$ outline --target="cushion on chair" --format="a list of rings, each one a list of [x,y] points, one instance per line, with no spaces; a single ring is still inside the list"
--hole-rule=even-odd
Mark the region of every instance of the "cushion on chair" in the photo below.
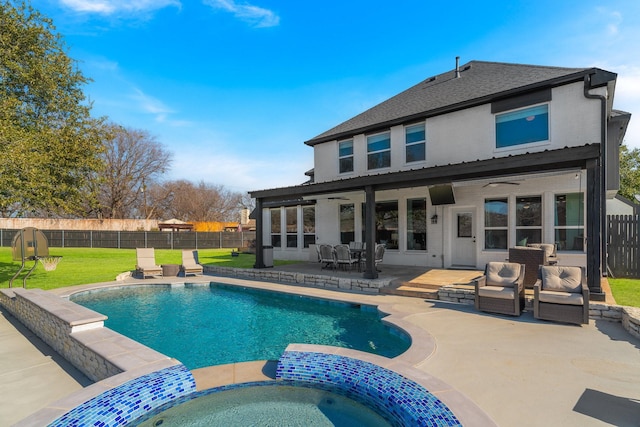
[[[487,286],[506,287],[513,287],[520,276],[521,265],[516,263],[494,262],[488,262],[486,269],[486,282]]]
[[[547,258],[552,257],[554,256],[555,252],[555,244],[543,243],[532,243],[527,245],[528,247],[533,248],[537,248],[542,249],[545,251]]]
[[[557,266],[542,266],[540,272],[542,285],[540,290],[547,291],[578,293],[582,293],[582,271],[579,267]]]
[[[555,291],[539,291],[539,300],[540,302],[561,304],[582,306],[584,303],[584,299],[582,294],[578,293]]]
[[[513,300],[515,290],[512,286],[508,287],[496,286],[483,286],[478,288],[478,296],[484,297]]]

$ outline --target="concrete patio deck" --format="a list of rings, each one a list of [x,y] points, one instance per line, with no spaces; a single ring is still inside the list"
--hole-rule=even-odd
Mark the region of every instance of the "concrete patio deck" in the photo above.
[[[435,350],[414,367],[446,382],[475,402],[499,425],[546,426],[551,425],[574,426],[638,426],[640,418],[640,341],[629,334],[619,323],[591,320],[589,325],[574,326],[538,321],[528,312],[517,318],[479,313],[471,306],[390,295],[367,295],[305,287],[252,282],[254,286],[275,290],[290,289],[305,295],[343,300],[354,300],[375,305],[391,305],[404,316],[404,320],[428,332],[436,342]],[[0,359],[3,367],[0,373],[0,425],[10,425],[87,384],[88,380],[7,314],[3,312],[0,316]],[[425,269],[405,267],[383,267],[381,275],[400,281],[417,277],[425,273]],[[278,268],[306,268],[320,270],[318,264],[297,264]],[[144,282],[166,283],[167,279],[151,279]],[[360,274],[356,272],[338,272],[333,274]]]

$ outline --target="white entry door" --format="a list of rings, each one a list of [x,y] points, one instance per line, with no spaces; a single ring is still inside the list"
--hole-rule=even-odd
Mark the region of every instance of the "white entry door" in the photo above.
[[[474,212],[471,208],[464,210],[452,210],[453,219],[452,230],[453,234],[452,239],[452,267],[476,267],[476,234],[474,216]]]

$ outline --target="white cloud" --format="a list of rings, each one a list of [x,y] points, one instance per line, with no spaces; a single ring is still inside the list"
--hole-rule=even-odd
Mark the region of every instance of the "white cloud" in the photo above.
[[[123,12],[140,12],[160,9],[169,6],[175,6],[180,7],[181,3],[177,0],[59,0],[63,5],[77,12],[94,13],[108,15]]]
[[[271,27],[279,25],[279,16],[270,10],[266,9],[246,3],[240,4],[233,0],[204,0],[204,3],[214,8],[223,10],[231,13],[240,20],[247,22],[256,28]]]
[[[139,89],[134,89],[134,94],[130,97],[135,101],[136,101],[140,109],[144,112],[155,116],[156,122],[165,123],[169,114],[174,112],[161,101],[146,94]]]
[[[628,112],[632,114],[625,138],[624,142],[627,147],[640,149],[640,64],[630,66],[624,66],[614,69],[618,74],[618,78],[616,86],[614,108]]]

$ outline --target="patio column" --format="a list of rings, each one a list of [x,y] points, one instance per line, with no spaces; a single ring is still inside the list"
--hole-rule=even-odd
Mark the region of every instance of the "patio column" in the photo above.
[[[256,200],[256,236],[255,240],[256,260],[253,268],[267,268],[264,264],[263,251],[263,230],[264,226],[263,215],[263,203],[262,199],[258,198]]]
[[[601,281],[603,268],[602,255],[602,243],[603,233],[601,229],[601,217],[605,211],[601,187],[601,182],[602,178],[600,165],[598,160],[595,159],[587,161],[586,170],[587,170],[586,209],[586,234],[587,238],[586,245],[586,262],[587,282],[590,292],[590,299],[600,301],[604,301],[604,294],[601,287]]]
[[[365,249],[366,259],[365,270],[362,276],[367,279],[375,279],[378,277],[378,273],[375,267],[375,252],[376,234],[375,211],[375,207],[376,203],[375,198],[375,192],[373,186],[365,186],[365,208],[366,212],[365,221],[365,235],[366,251]]]

